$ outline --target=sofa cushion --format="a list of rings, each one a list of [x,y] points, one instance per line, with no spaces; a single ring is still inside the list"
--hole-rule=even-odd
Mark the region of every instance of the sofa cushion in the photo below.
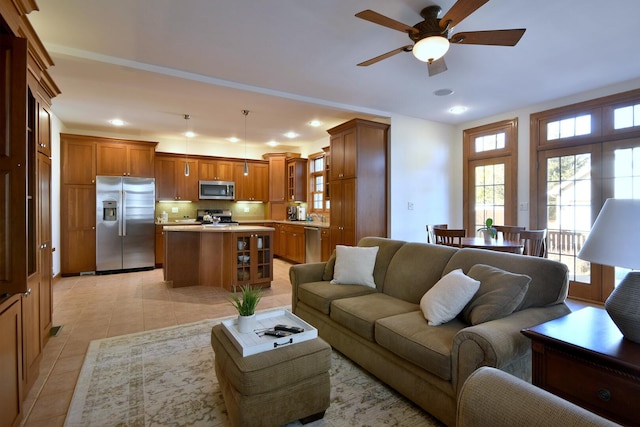
[[[543,307],[564,302],[567,296],[569,279],[568,268],[565,264],[545,258],[525,256],[502,252],[468,248],[464,248],[459,250],[453,255],[444,269],[443,274],[461,267],[467,273],[475,264],[487,264],[510,272],[529,275],[532,279],[522,303],[513,311],[517,311],[532,307]]]
[[[336,258],[336,253],[335,249],[334,249],[330,257],[327,261],[324,268],[323,275],[323,280],[325,281],[329,281],[333,279],[334,270]]]
[[[462,312],[462,318],[468,323],[474,325],[505,317],[512,313],[522,301],[528,288],[531,277],[524,275],[512,273],[492,266],[481,264],[476,264],[468,271],[468,276],[481,282],[477,292]]]
[[[385,317],[408,312],[420,310],[418,305],[394,298],[382,293],[376,293],[357,297],[338,299],[334,300],[331,306],[331,311],[330,315],[331,319],[362,337],[370,341],[374,341],[374,328],[376,320]]]
[[[330,307],[333,300],[337,299],[364,295],[377,292],[374,288],[358,285],[333,285],[326,281],[310,282],[299,285],[297,296],[298,300],[323,313],[328,315],[330,311]]]
[[[430,289],[425,293],[420,302],[420,307],[426,320],[430,326],[436,326],[448,322],[453,319],[459,314],[472,298],[479,288],[481,282],[464,274],[460,268],[445,275]]]
[[[430,326],[419,311],[382,318],[378,320],[375,327],[375,342],[399,356],[411,362],[425,370],[447,381],[452,380],[451,352],[453,345],[454,337],[459,331],[468,326],[459,319],[455,319],[445,324],[437,326]]]
[[[422,297],[443,275],[442,271],[452,256],[458,249],[442,245],[433,245],[412,242],[408,243],[399,248],[389,263],[382,291],[386,294],[418,305]]]
[[[331,284],[343,284],[362,285],[374,288],[376,287],[373,276],[373,272],[379,247],[352,247],[341,245],[336,245],[336,260],[334,268],[334,275]]]

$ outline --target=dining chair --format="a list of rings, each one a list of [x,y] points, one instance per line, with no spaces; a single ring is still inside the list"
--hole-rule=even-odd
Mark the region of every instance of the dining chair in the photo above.
[[[466,229],[453,229],[434,227],[434,232],[435,236],[436,244],[458,247],[462,247],[462,238],[466,237]]]
[[[512,241],[518,241],[520,232],[525,230],[527,227],[521,226],[494,225],[493,227],[498,231],[496,232],[501,232],[503,236],[503,240]]]
[[[434,232],[435,227],[436,228],[442,228],[447,229],[448,225],[446,224],[437,224],[435,225],[426,225],[427,239],[427,243],[436,244],[436,240]]]
[[[520,231],[519,235],[522,242],[524,246],[523,251],[523,255],[542,257],[546,257],[546,243],[547,229],[540,230],[528,230]]]

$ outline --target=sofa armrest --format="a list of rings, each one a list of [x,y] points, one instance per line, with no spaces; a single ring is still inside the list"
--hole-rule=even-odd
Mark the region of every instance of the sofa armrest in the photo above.
[[[292,312],[295,311],[298,298],[297,296],[298,286],[305,283],[322,281],[326,262],[319,262],[315,263],[297,264],[291,266],[289,270],[289,276],[292,287]]]
[[[458,427],[484,426],[501,427],[542,425],[557,426],[616,426],[618,425],[605,419],[544,390],[534,386],[514,376],[494,368],[482,367],[471,374],[462,387],[458,397],[456,423]]]
[[[455,390],[459,391],[466,378],[477,369],[482,366],[488,366],[506,370],[525,379],[529,379],[531,375],[530,340],[520,333],[522,329],[534,326],[570,313],[570,309],[562,303],[551,306],[531,308],[513,313],[507,317],[468,327],[459,331],[454,338],[452,353],[452,384]],[[517,359],[522,358],[529,355],[527,363],[518,365]]]

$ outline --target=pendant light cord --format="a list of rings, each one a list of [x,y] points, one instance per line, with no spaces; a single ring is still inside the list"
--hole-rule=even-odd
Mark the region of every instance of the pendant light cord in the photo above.
[[[185,122],[185,160],[184,175],[189,177],[190,173],[190,169],[188,161],[188,138],[189,140],[188,131],[188,120],[191,118],[189,114],[185,114],[184,116]]]
[[[248,110],[242,110],[242,114],[243,114],[245,118],[244,123],[244,143],[245,153],[244,170],[244,174],[246,177],[249,173],[247,159],[247,117],[250,111]]]

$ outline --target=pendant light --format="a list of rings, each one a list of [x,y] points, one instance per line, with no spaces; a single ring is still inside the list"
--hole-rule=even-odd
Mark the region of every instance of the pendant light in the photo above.
[[[248,176],[249,173],[247,159],[247,117],[249,113],[249,110],[242,110],[242,114],[243,114],[245,118],[244,123],[244,145],[245,150],[244,169],[244,176]]]
[[[184,117],[185,121],[185,161],[184,172],[184,176],[188,177],[190,174],[190,169],[188,159],[188,138],[189,140],[188,133],[188,120],[190,119],[190,115],[185,113]]]

